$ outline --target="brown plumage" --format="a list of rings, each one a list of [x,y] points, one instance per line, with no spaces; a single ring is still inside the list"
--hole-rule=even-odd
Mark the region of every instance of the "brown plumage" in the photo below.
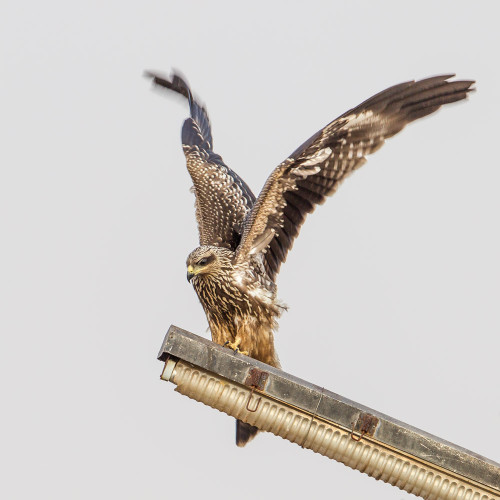
[[[379,149],[386,139],[394,135],[412,121],[432,113],[442,105],[465,99],[474,81],[448,81],[453,75],[445,75],[404,83],[388,88],[337,118],[315,134],[279,165],[270,175],[257,199],[242,179],[224,164],[221,157],[214,153],[210,125],[206,111],[195,99],[184,80],[175,73],[171,79],[147,72],[155,84],[185,96],[189,101],[191,116],[185,121],[182,131],[182,143],[196,199],[196,214],[201,244],[187,258],[188,279],[192,284],[206,313],[213,341],[276,367],[281,367],[274,347],[273,333],[277,326],[277,319],[285,308],[276,295],[276,277],[307,215],[326,199],[350,173],[365,163],[365,156]],[[238,421],[236,443],[241,447],[256,434],[259,429]]]

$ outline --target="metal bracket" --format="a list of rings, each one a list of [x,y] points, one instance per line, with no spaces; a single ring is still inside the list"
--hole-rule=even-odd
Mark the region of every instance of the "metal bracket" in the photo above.
[[[266,372],[257,368],[253,368],[249,370],[247,377],[244,384],[252,388],[247,401],[246,406],[247,411],[252,412],[256,412],[259,407],[262,398],[258,398],[257,402],[253,408],[250,407],[250,403],[252,399],[255,390],[263,391],[269,376],[270,375]]]
[[[263,391],[269,376],[269,373],[254,367],[249,370],[247,377],[244,383],[248,386],[252,387],[259,390],[259,391]]]
[[[366,435],[371,437],[374,433],[379,422],[378,418],[368,413],[361,413],[358,418],[353,424],[350,436],[352,440],[359,441]],[[359,436],[355,436],[354,431],[359,432]]]

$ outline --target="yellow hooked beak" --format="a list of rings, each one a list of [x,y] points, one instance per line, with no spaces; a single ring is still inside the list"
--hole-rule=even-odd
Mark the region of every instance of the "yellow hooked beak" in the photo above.
[[[189,265],[187,268],[187,279],[189,283],[193,277],[196,273],[192,265]]]

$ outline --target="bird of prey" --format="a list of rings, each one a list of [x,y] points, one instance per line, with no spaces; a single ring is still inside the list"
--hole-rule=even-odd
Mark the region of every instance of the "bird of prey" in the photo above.
[[[401,131],[410,122],[435,112],[440,106],[466,98],[474,81],[449,81],[454,75],[444,75],[398,84],[379,93],[338,117],[312,136],[273,170],[257,199],[243,180],[225,164],[221,156],[214,152],[211,128],[206,109],[196,100],[184,79],[178,74],[173,74],[170,78],[148,72],[156,85],[180,94],[188,100],[191,113],[182,126],[182,143],[189,173],[192,178],[200,245],[187,257],[187,278],[192,284],[205,311],[213,341],[278,368],[280,364],[274,346],[273,333],[277,327],[277,319],[287,307],[277,299],[276,277],[307,215],[334,193],[341,182],[350,174],[365,163],[367,156],[380,148],[386,139]],[[236,440],[237,446],[244,446],[259,430],[255,427],[237,420]]]

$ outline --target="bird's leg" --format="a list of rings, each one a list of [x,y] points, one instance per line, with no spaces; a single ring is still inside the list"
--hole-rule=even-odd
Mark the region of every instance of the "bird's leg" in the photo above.
[[[245,354],[243,355],[248,355],[248,351],[241,351],[239,348],[241,344],[241,340],[235,338],[235,342],[226,341],[223,345],[224,347],[228,347],[233,350],[235,354],[238,353]]]

